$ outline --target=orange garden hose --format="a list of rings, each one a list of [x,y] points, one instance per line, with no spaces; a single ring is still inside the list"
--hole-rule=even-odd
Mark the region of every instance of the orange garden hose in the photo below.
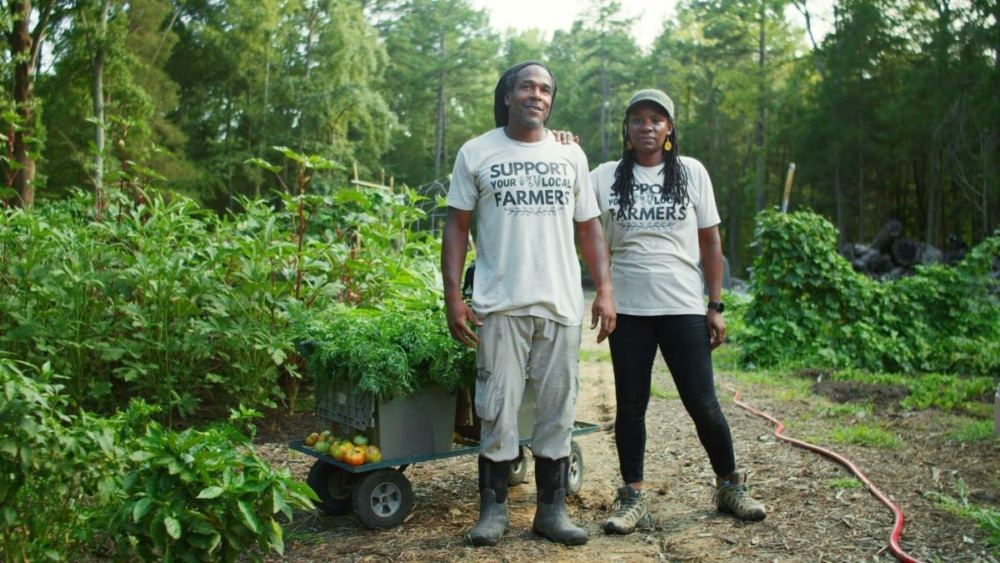
[[[895,517],[895,523],[890,539],[889,547],[894,556],[899,560],[906,563],[921,563],[916,559],[908,554],[899,546],[899,538],[901,534],[904,521],[903,513],[894,503],[871,482],[865,474],[861,471],[850,461],[840,455],[815,445],[795,439],[780,435],[784,429],[784,424],[770,415],[755,409],[740,401],[740,395],[737,390],[733,397],[733,403],[761,418],[765,418],[776,425],[775,436],[784,441],[820,454],[833,459],[850,470],[854,475],[866,485],[870,493],[890,509]]]

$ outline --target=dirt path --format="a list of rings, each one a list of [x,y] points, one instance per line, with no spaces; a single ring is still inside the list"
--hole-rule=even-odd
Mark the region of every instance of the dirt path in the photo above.
[[[586,546],[569,548],[553,544],[530,533],[535,499],[532,464],[525,483],[510,490],[512,530],[497,547],[472,549],[462,537],[477,518],[476,463],[473,455],[419,464],[406,470],[417,500],[410,518],[396,529],[378,532],[365,529],[353,515],[331,517],[318,512],[300,513],[288,530],[286,556],[271,561],[564,561],[571,562],[660,561],[737,562],[896,561],[887,547],[893,526],[893,514],[864,488],[834,488],[830,482],[850,476],[848,471],[832,460],[775,438],[773,425],[731,402],[735,385],[724,373],[717,374],[723,406],[731,425],[739,464],[749,469],[753,495],[767,505],[769,517],[761,523],[744,523],[715,512],[712,498],[714,481],[710,466],[663,366],[658,366],[654,382],[667,398],[654,398],[649,405],[646,484],[656,529],[623,537],[605,535],[600,527],[608,515],[619,477],[613,439],[614,392],[606,344],[598,346],[585,331],[578,420],[601,424],[600,431],[576,437],[583,451],[585,473],[582,492],[570,500],[570,517],[591,532]],[[906,519],[900,544],[907,553],[921,561],[997,562],[997,551],[988,551],[974,522],[951,516],[923,496],[930,490],[954,496],[957,480],[963,478],[972,501],[1000,507],[1000,454],[994,443],[958,444],[944,439],[952,418],[937,413],[895,414],[889,409],[875,415],[880,423],[896,429],[903,445],[891,452],[823,443],[851,461],[903,510]],[[788,426],[783,435],[806,440],[843,421],[826,417],[817,405],[832,405],[821,397],[787,399],[779,388],[745,386],[739,390],[743,402],[782,420]],[[272,420],[261,428],[258,451],[276,465],[287,466],[303,481],[315,459],[286,449],[286,442],[306,433],[316,425],[314,416],[306,415]]]

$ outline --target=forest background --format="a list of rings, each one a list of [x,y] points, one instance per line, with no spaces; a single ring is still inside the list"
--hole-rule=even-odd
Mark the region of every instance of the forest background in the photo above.
[[[659,87],[675,98],[680,151],[703,161],[712,175],[723,220],[724,249],[735,273],[742,275],[752,263],[754,219],[759,211],[779,205],[791,162],[795,164],[793,205],[814,210],[836,224],[840,241],[869,241],[889,219],[900,220],[907,235],[940,248],[953,236],[971,246],[996,230],[1000,213],[1000,66],[1000,7],[992,0],[841,0],[834,4],[832,24],[821,39],[812,31],[810,6],[803,0],[682,0],[648,49],[639,47],[620,3],[591,1],[567,32],[491,30],[488,14],[465,0],[229,0],[35,0],[8,0],[0,17],[5,49],[0,65],[5,94],[0,101],[0,126],[6,141],[3,198],[7,206],[60,198],[77,188],[98,192],[127,167],[135,184],[185,195],[218,212],[238,211],[240,197],[268,196],[281,182],[248,160],[282,158],[271,147],[286,147],[341,163],[313,177],[312,190],[330,191],[350,180],[355,165],[361,178],[418,188],[445,184],[460,144],[492,127],[492,91],[501,70],[525,58],[546,61],[558,79],[559,90],[549,127],[578,133],[592,165],[619,157],[622,107],[636,88]]]

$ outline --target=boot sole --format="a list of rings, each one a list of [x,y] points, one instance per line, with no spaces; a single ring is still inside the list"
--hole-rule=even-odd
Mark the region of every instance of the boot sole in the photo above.
[[[466,536],[467,540],[475,547],[490,546],[494,546],[498,544],[509,531],[507,528],[500,537],[495,539],[489,538],[474,537],[470,534],[467,533]]]
[[[537,529],[533,529],[533,533],[548,540],[548,541],[568,546],[577,546],[586,544],[589,539],[588,535],[581,538],[570,538],[564,541],[553,537]]]

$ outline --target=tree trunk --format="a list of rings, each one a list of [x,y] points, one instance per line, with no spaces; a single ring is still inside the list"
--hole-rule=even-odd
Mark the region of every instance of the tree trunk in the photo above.
[[[765,29],[766,23],[766,4],[762,2],[761,7],[758,51],[760,74],[759,86],[758,113],[756,127],[756,172],[757,210],[761,211],[766,207],[765,189],[766,177],[764,153],[765,145],[765,116],[766,82],[765,78],[766,62]]]
[[[600,148],[600,161],[604,162],[610,159],[610,128],[608,124],[610,120],[609,116],[610,96],[610,87],[607,72],[607,56],[602,44],[600,81],[601,89],[600,126],[599,125]]]
[[[35,162],[28,149],[28,140],[34,132],[36,116],[33,104],[34,70],[38,51],[36,39],[30,29],[32,6],[31,0],[13,0],[8,5],[13,24],[8,36],[14,66],[12,91],[15,107],[21,127],[14,130],[12,148],[12,159],[20,165],[20,169],[14,173],[12,187],[20,196],[22,206],[26,208],[33,205],[35,195],[33,182],[35,175]],[[37,30],[44,24],[44,18],[38,25]]]
[[[93,116],[95,120],[94,131],[95,150],[92,175],[97,199],[102,198],[106,127],[105,118],[105,104],[103,82],[103,73],[105,68],[107,52],[106,46],[107,26],[110,4],[110,0],[103,0],[97,26],[97,34],[91,47],[93,53],[92,64],[92,106]],[[102,205],[98,201],[98,206]]]
[[[434,178],[440,178],[444,160],[445,111],[445,83],[447,75],[445,70],[441,70],[438,77],[437,101],[435,133],[434,164]],[[447,50],[444,33],[440,36],[439,55],[442,61],[447,59]]]

